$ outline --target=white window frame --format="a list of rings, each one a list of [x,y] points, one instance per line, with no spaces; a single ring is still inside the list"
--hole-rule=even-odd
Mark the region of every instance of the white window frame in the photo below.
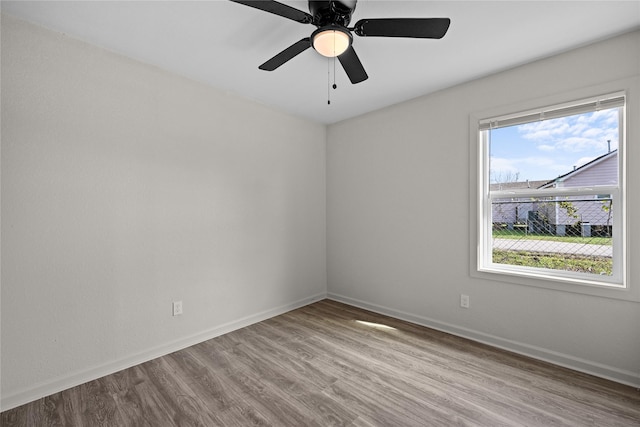
[[[619,90],[596,96],[584,96],[584,91],[576,91],[582,94],[577,96],[561,95],[550,97],[544,100],[524,102],[520,105],[498,108],[482,113],[470,114],[470,140],[471,146],[470,171],[471,235],[470,256],[470,274],[474,277],[536,287],[635,301],[640,301],[640,290],[629,286],[628,276],[629,269],[627,245],[626,201],[626,153],[628,106],[629,99],[625,91]],[[567,116],[581,113],[571,109],[576,105],[581,105],[602,100],[603,108],[611,108],[606,106],[606,100],[621,96],[626,98],[621,110],[619,123],[620,129],[618,186],[599,186],[587,189],[563,188],[548,190],[527,190],[490,192],[488,143],[481,138],[487,133],[480,131],[488,122],[499,120],[518,120],[529,115],[530,119],[542,112],[560,110],[558,116]],[[492,198],[505,197],[540,197],[559,194],[569,196],[575,195],[595,197],[599,194],[611,194],[617,207],[614,211],[614,272],[612,276],[600,277],[595,275],[501,264],[494,264],[490,262],[492,242],[491,205]],[[566,102],[569,98],[576,101]]]

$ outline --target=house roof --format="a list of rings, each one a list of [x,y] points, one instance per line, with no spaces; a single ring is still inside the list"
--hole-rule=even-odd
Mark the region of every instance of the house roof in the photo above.
[[[617,149],[609,152],[596,158],[585,164],[569,172],[559,176],[550,181],[545,182],[537,188],[547,188],[555,183],[563,181],[590,168],[608,158],[612,156],[617,155]]]
[[[498,190],[496,191],[505,190],[517,190],[525,188],[538,188],[542,185],[550,181],[545,179],[546,180],[533,181],[525,180],[527,181],[505,182],[499,182],[491,185],[491,190]]]
[[[528,180],[524,181],[510,182],[499,183],[495,183],[490,185],[490,189],[494,191],[522,189],[532,188],[536,189],[548,182],[548,180]]]

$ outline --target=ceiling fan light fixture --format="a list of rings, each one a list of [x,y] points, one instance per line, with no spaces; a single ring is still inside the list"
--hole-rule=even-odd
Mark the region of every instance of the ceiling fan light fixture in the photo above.
[[[303,52],[313,46],[318,53],[329,58],[339,57],[340,63],[352,84],[359,83],[369,78],[352,45],[354,34],[361,37],[390,37],[440,39],[446,34],[450,25],[450,18],[389,18],[361,19],[352,27],[348,27],[358,0],[308,0],[309,13],[275,0],[230,0],[238,3],[304,24],[310,24],[318,28],[308,37],[304,37],[262,64],[257,68],[267,71],[273,71]]]
[[[352,38],[349,32],[335,27],[324,27],[316,31],[312,36],[312,43],[315,50],[322,55],[326,57],[337,57],[346,51],[351,44]]]

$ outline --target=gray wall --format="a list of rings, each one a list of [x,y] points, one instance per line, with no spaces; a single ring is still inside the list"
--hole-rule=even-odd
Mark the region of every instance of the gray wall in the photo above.
[[[629,90],[628,190],[630,261],[640,257],[640,225],[636,219],[640,208],[640,159],[639,128],[640,32],[635,32],[497,74],[330,126],[327,153],[328,294],[332,298],[434,327],[629,383],[640,384],[640,306],[638,302],[565,292],[478,278],[471,275],[470,247],[475,246],[473,201],[475,149],[470,140],[470,117],[478,112],[516,105],[531,100],[532,108],[539,99],[567,101],[625,89]],[[640,284],[640,265],[632,261],[630,268],[631,299],[637,300]],[[460,308],[460,293],[470,295],[470,309]]]
[[[326,293],[325,196],[325,126],[301,120],[6,16],[2,16],[2,387],[3,409],[173,350],[322,297]],[[172,318],[171,302],[182,299],[185,314]]]

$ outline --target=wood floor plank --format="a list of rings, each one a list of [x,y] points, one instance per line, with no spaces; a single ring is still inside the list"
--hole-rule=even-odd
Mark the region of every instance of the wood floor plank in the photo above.
[[[366,427],[383,426],[608,426],[618,427],[640,426],[640,392],[633,388],[484,345],[420,326],[328,300],[324,300],[125,370],[1,413],[0,424],[4,426],[336,426]]]

